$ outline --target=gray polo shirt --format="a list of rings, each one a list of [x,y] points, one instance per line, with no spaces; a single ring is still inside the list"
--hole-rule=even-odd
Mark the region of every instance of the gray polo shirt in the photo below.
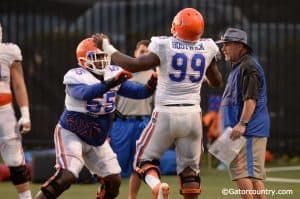
[[[133,116],[142,115],[140,116],[148,115],[150,116],[152,112],[153,108],[154,100],[153,101],[154,95],[145,99],[141,99],[137,100],[138,99],[132,99],[121,96],[118,96],[116,100],[117,108],[117,109],[122,115],[127,116]],[[133,77],[128,81],[135,81],[144,84],[146,84],[149,79],[154,71],[152,70],[148,70],[146,71],[138,72],[133,74]]]

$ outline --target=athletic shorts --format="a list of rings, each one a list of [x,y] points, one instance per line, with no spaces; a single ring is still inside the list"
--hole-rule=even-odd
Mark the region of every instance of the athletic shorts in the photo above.
[[[233,161],[230,165],[229,169],[232,180],[237,180],[243,178],[254,178],[262,180],[266,178],[265,169],[265,155],[267,142],[267,138],[263,137],[249,137],[251,138],[247,138],[247,142],[238,155]]]

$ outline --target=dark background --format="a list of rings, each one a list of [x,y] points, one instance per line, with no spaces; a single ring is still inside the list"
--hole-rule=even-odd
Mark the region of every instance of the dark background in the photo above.
[[[78,43],[84,38],[96,32],[103,32],[111,36],[113,44],[122,51],[131,54],[137,41],[141,39],[148,39],[156,35],[170,35],[170,28],[174,15],[184,7],[193,7],[197,9],[203,14],[206,24],[204,37],[210,37],[217,41],[228,26],[241,28],[248,32],[249,41],[261,63],[265,71],[268,89],[268,102],[271,119],[271,136],[269,140],[268,147],[273,153],[294,155],[300,153],[300,136],[298,124],[300,124],[300,106],[297,102],[300,98],[299,70],[300,22],[298,0],[188,0],[184,1],[164,0],[143,0],[121,1],[111,0],[107,1],[81,0],[46,0],[42,1],[26,0],[21,1],[11,0],[1,0],[0,5],[0,20],[3,30],[3,41],[16,43],[20,46],[24,59],[23,64],[30,101],[31,112],[33,127],[32,132],[24,137],[25,148],[46,148],[54,146],[52,136],[54,128],[59,116],[63,109],[64,99],[64,88],[62,81],[64,73],[76,64],[75,50]],[[204,85],[202,92],[203,99],[202,104],[204,113],[207,109],[207,99],[210,94],[222,94],[223,88],[214,91]],[[219,62],[225,80],[230,68],[223,62]]]

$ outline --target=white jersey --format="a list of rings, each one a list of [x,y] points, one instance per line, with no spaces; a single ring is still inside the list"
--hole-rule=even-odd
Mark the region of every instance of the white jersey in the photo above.
[[[154,53],[160,58],[160,63],[158,77],[158,82],[155,99],[155,106],[159,105],[176,104],[191,104],[200,105],[200,92],[205,73],[208,67],[215,56],[220,53],[218,48],[212,39],[201,39],[195,43],[184,42],[173,37],[152,37],[148,50]]]
[[[106,114],[115,110],[115,100],[116,92],[121,86],[117,86],[104,94],[104,95],[98,98],[88,101],[78,100],[71,96],[66,92],[65,105],[67,110],[70,111],[80,112],[84,113],[91,112],[94,114]],[[83,84],[90,85],[98,83],[101,83],[101,81],[95,77],[92,73],[87,70],[83,68],[79,67],[80,68],[75,68],[70,70],[65,74],[63,82],[67,87],[69,83],[70,84]],[[112,65],[107,67],[105,72],[104,81],[112,77],[117,73],[123,69],[117,66]]]
[[[10,86],[11,82],[11,78],[10,68],[14,61],[22,61],[22,57],[20,48],[15,44],[11,43],[0,43],[0,106],[6,104],[7,102],[8,101],[3,99],[8,97],[11,99],[11,88]]]

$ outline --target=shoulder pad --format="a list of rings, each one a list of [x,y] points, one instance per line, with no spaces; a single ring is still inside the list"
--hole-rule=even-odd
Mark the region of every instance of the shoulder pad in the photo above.
[[[74,68],[72,69],[71,69],[66,73],[64,77],[63,84],[77,84],[84,83],[84,77],[88,71],[87,71],[82,68]]]
[[[161,51],[167,47],[168,46],[170,46],[170,38],[172,37],[160,36],[158,37],[153,37],[151,38],[151,42],[148,47],[149,51],[155,53],[153,54],[159,55]]]
[[[151,42],[159,42],[160,41],[169,39],[171,37],[165,36],[155,36],[151,37]]]
[[[166,36],[157,36],[157,38],[162,39],[168,39],[170,37]]]
[[[123,69],[119,66],[115,65],[110,65],[108,68],[110,72],[117,72],[122,70]]]
[[[210,50],[215,56],[217,56],[221,55],[220,52],[219,48],[216,43],[215,43],[213,39],[209,38],[201,38],[200,40],[201,42],[205,42],[205,44],[206,48]]]

